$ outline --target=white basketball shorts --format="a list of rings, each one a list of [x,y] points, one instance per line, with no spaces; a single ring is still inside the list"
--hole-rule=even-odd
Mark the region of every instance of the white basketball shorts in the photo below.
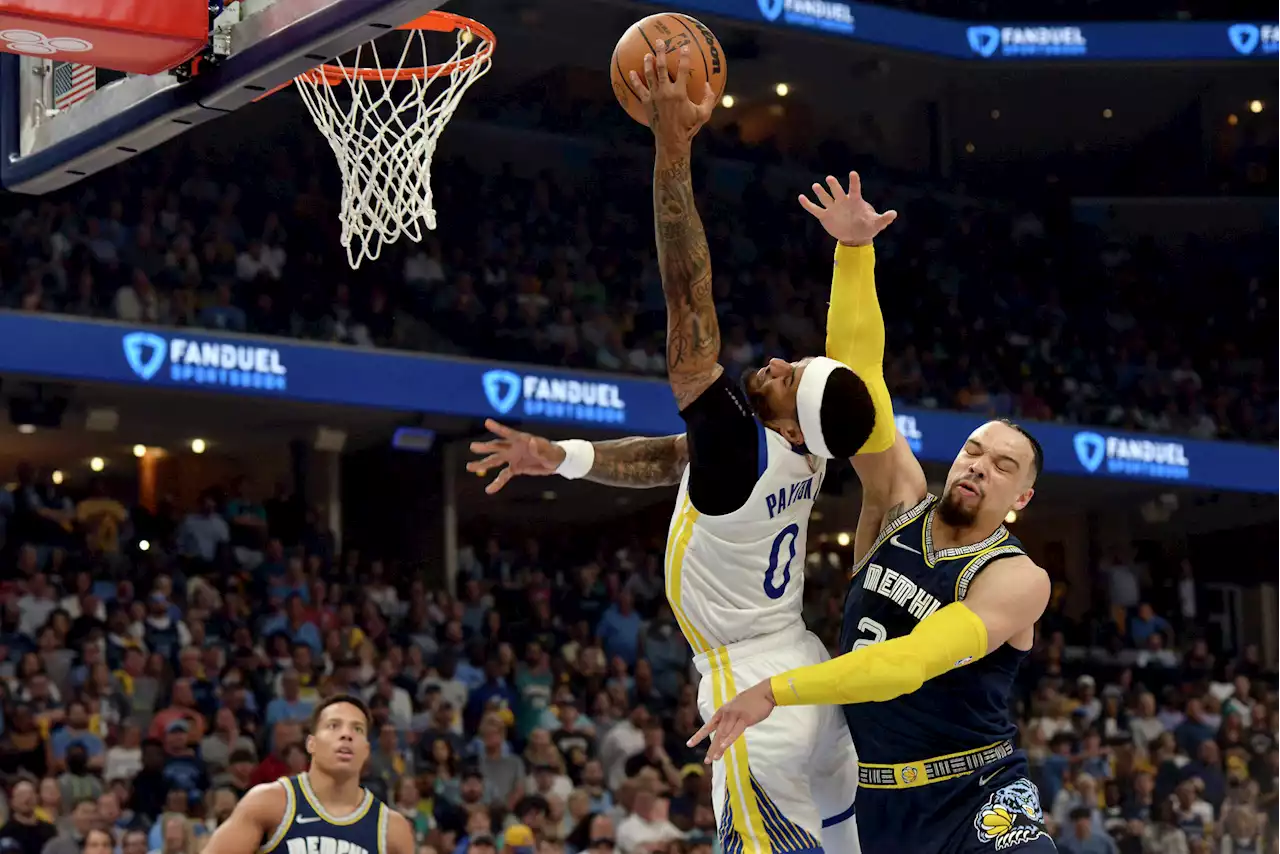
[[[723,854],[812,854],[859,854],[854,807],[858,775],[856,753],[839,706],[780,706],[764,721],[749,729],[713,767],[713,799]],[[740,691],[787,670],[828,660],[828,652],[816,636],[800,625],[793,629],[711,650],[694,658],[702,678],[699,688],[699,709],[704,721]]]

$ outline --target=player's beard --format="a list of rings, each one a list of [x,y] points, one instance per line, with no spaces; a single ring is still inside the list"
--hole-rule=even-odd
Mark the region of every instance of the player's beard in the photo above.
[[[947,490],[938,506],[938,517],[945,524],[954,528],[967,528],[975,523],[981,505],[981,498],[971,506],[966,506],[961,503],[954,485]]]

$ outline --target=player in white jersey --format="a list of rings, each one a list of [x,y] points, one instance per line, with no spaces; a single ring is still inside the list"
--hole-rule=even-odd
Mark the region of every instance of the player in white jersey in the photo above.
[[[688,432],[680,436],[593,443],[577,440],[555,443],[488,422],[500,439],[472,445],[487,458],[467,464],[475,472],[503,467],[487,491],[499,491],[512,476],[557,474],[623,486],[680,485],[664,561],[668,599],[700,672],[699,706],[705,720],[738,691],[784,666],[826,661],[826,648],[802,625],[803,571],[809,514],[820,490],[827,459],[855,454],[872,440],[894,435],[892,425],[877,425],[874,393],[849,367],[825,356],[791,363],[776,359],[736,384],[719,365],[720,337],[712,299],[709,252],[691,186],[689,143],[714,106],[692,104],[684,91],[687,68],[670,81],[661,44],[655,57],[646,58],[647,83],[631,81],[649,107],[657,144],[654,200],[659,262],[668,312],[668,375]],[[726,854],[858,851],[853,805],[856,788],[856,756],[846,727],[830,708],[811,706],[802,714],[778,716],[754,730],[714,767],[714,800],[722,847]],[[858,197],[847,206],[859,213],[855,228],[844,237],[852,245],[866,247],[894,216],[877,214]]]

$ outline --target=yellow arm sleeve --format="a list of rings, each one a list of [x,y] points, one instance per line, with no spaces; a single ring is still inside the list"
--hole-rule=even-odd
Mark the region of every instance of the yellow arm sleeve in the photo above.
[[[885,330],[877,295],[874,275],[875,259],[873,246],[852,247],[837,243],[827,324],[826,355],[847,365],[861,378],[870,391],[876,412],[875,426],[858,454],[877,453],[887,450],[894,444],[896,433],[891,401],[883,373]]]
[[[957,602],[944,607],[920,622],[911,634],[855,650],[821,664],[803,667],[772,677],[771,686],[777,705],[824,705],[887,701],[915,691],[927,681],[984,656],[987,652],[988,636],[984,622],[965,605]]]

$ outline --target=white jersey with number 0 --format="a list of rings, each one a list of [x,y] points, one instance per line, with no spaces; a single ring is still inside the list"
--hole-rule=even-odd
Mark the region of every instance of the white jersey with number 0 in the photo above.
[[[695,653],[779,632],[802,623],[803,582],[808,520],[825,474],[825,460],[797,453],[781,435],[759,425],[758,479],[748,501],[734,512],[720,516],[704,516],[694,509],[689,498],[689,468],[684,472],[669,532],[665,560],[666,592],[675,617]]]

